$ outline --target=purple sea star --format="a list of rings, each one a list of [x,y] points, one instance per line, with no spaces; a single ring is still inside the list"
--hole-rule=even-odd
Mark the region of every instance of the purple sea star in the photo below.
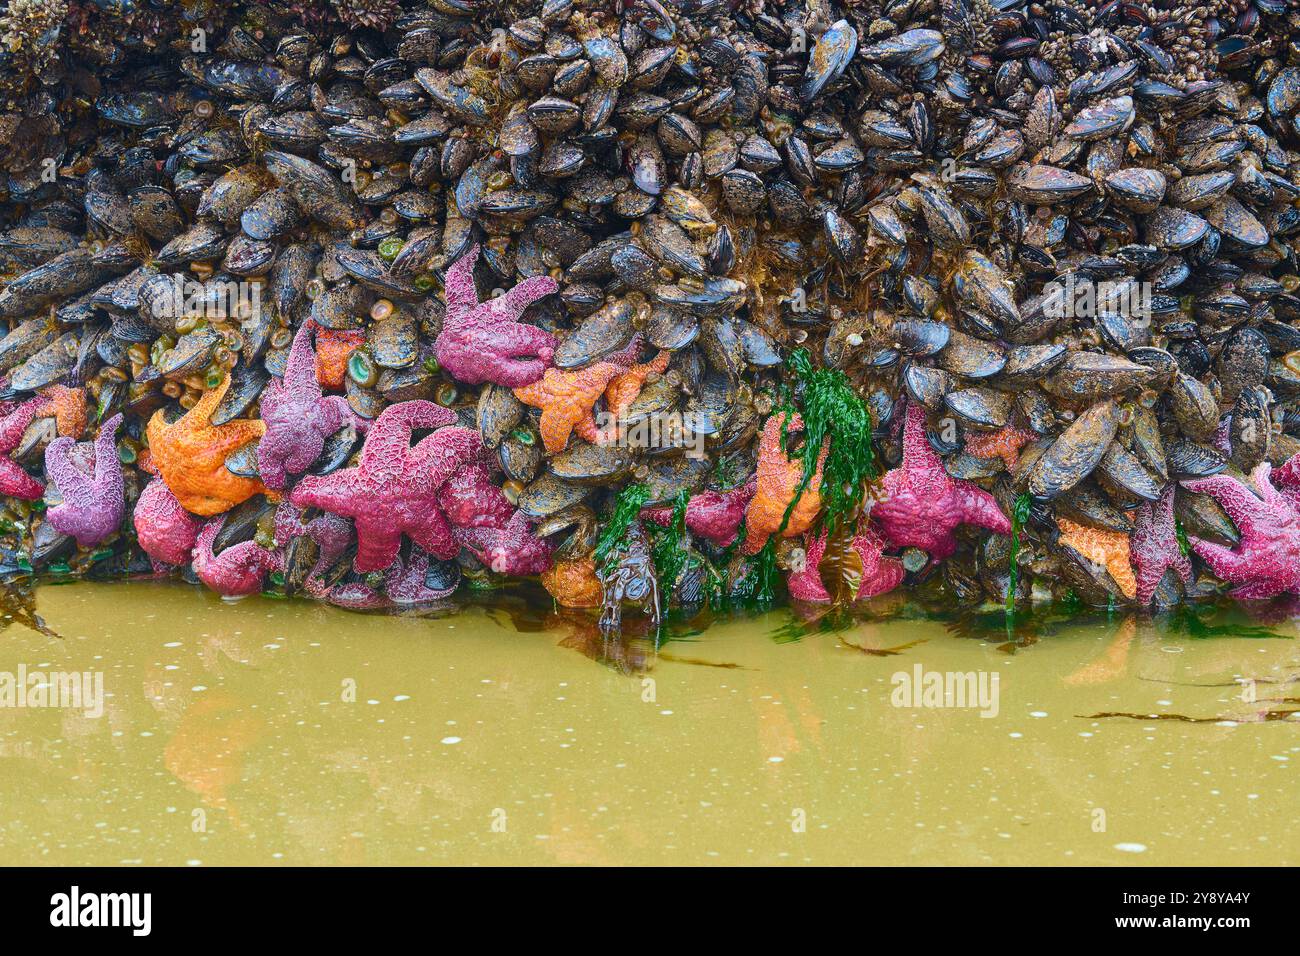
[[[871,513],[892,547],[916,547],[927,552],[936,561],[951,555],[956,547],[955,529],[962,524],[972,524],[1006,536],[1011,530],[1010,523],[991,494],[968,482],[954,479],[947,474],[939,457],[929,445],[925,435],[925,414],[920,403],[909,402],[904,427],[903,463],[886,474],[881,482],[886,496],[874,505]]]
[[[26,429],[48,404],[47,399],[37,396],[22,403],[10,411],[0,422],[0,496],[34,500],[41,498],[45,492],[45,484],[28,473],[8,456],[18,446]]]
[[[388,406],[370,428],[357,466],[322,476],[306,476],[294,487],[289,500],[298,507],[315,507],[354,519],[359,544],[353,567],[359,574],[388,569],[398,554],[404,533],[434,556],[444,560],[452,558],[460,549],[441,510],[436,505],[435,495],[447,479],[465,462],[477,460],[483,447],[477,430],[449,426],[457,419],[454,412],[428,401],[414,400]],[[413,448],[410,444],[413,429],[437,429]]]
[[[188,562],[202,524],[201,520],[185,510],[163,480],[155,477],[146,487],[137,501],[133,513],[133,522],[140,546],[156,564],[179,565]]]
[[[197,577],[210,588],[224,597],[239,597],[257,593],[261,590],[263,579],[267,573],[284,569],[281,553],[263,547],[254,541],[244,541],[228,547],[218,555],[213,553],[213,545],[226,519],[225,514],[204,524],[193,550],[193,569]]]
[[[257,447],[258,467],[262,481],[268,488],[279,489],[284,487],[287,474],[299,474],[307,470],[320,454],[327,439],[354,418],[343,396],[324,396],[315,374],[316,357],[311,344],[311,320],[303,323],[294,338],[282,379],[273,379],[263,391],[260,402],[261,416],[267,427]]]
[[[63,502],[49,510],[48,519],[57,531],[74,537],[81,548],[97,545],[120,527],[124,512],[124,482],[115,442],[116,433],[122,422],[120,412],[103,423],[94,444],[94,462],[93,475],[86,473],[71,460],[70,453],[77,441],[71,437],[58,437],[48,445],[45,454],[45,470],[63,497]]]
[[[449,523],[455,528],[503,528],[515,511],[502,490],[492,480],[483,461],[475,461],[461,466],[444,485],[438,494],[438,503]]]
[[[537,276],[526,279],[501,296],[484,302],[479,302],[472,270],[480,252],[476,244],[447,270],[445,281],[446,312],[441,331],[435,342],[435,355],[443,369],[460,381],[469,384],[492,383],[512,388],[526,386],[540,379],[551,360],[555,346],[554,336],[543,329],[518,321],[529,305],[558,289],[557,282],[548,276]]]
[[[743,484],[726,491],[707,490],[689,498],[685,514],[685,527],[695,536],[708,541],[717,547],[725,547],[734,541],[750,501],[756,492],[757,476],[753,475]],[[671,505],[642,509],[641,517],[663,527],[670,526],[674,509]]]
[[[1287,592],[1300,593],[1300,514],[1287,498],[1273,487],[1270,479],[1271,465],[1263,462],[1251,471],[1250,478],[1259,495],[1237,479],[1224,474],[1182,482],[1183,486],[1192,491],[1211,495],[1224,509],[1236,525],[1241,536],[1236,550],[1194,537],[1188,537],[1192,548],[1219,578],[1236,586],[1231,596],[1242,599],[1265,599]]]
[[[1184,583],[1190,582],[1192,571],[1191,562],[1182,552],[1177,539],[1174,518],[1174,486],[1171,482],[1165,488],[1156,502],[1144,502],[1138,511],[1131,536],[1131,559],[1137,571],[1137,600],[1144,605],[1149,605],[1161,580],[1168,569],[1173,568]]]

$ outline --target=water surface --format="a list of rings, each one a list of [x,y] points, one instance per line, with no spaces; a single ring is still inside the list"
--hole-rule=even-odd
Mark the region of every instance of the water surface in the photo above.
[[[1007,641],[1005,635],[908,614],[843,627],[800,622],[788,611],[722,621],[656,647],[644,638],[603,643],[584,615],[520,614],[486,606],[432,618],[366,615],[259,596],[233,605],[185,584],[131,582],[42,587],[35,604],[53,637],[13,620],[0,636],[0,670],[102,671],[107,699],[101,718],[70,709],[0,707],[0,860],[47,864],[535,864],[564,863],[1073,864],[1295,864],[1300,861],[1296,765],[1300,758],[1300,659],[1295,621],[1161,622],[1091,611]],[[964,672],[998,678],[997,716],[982,717],[978,709],[895,706],[893,675]]]

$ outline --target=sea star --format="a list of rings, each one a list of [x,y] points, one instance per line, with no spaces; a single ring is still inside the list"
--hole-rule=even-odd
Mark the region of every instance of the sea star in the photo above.
[[[1300,593],[1300,514],[1286,496],[1274,488],[1270,480],[1271,466],[1263,462],[1251,471],[1250,480],[1259,492],[1258,496],[1240,481],[1225,474],[1183,481],[1183,486],[1192,491],[1211,495],[1224,509],[1240,531],[1241,538],[1236,550],[1205,540],[1189,537],[1192,548],[1219,578],[1238,586],[1230,593],[1240,599],[1265,599],[1287,592]]]
[[[965,439],[965,450],[975,458],[986,459],[1001,458],[1008,472],[1013,472],[1018,462],[1020,449],[1026,444],[1034,440],[1036,436],[1033,432],[1008,425],[991,432],[972,431],[968,433]]]
[[[733,542],[750,501],[754,497],[757,486],[756,474],[742,484],[726,491],[706,490],[689,498],[685,514],[685,527],[695,536],[708,541],[718,547],[725,547]],[[663,527],[668,527],[671,523],[674,509],[671,505],[642,509],[641,517]]]
[[[37,414],[41,416],[52,415],[55,419],[58,436],[81,438],[89,422],[85,390],[56,384],[41,388],[38,393],[46,401],[44,406]]]
[[[541,576],[542,584],[560,606],[572,608],[593,608],[601,605],[603,598],[603,587],[597,574],[594,559],[588,556],[557,560]]]
[[[364,443],[358,466],[319,476],[307,475],[294,487],[289,500],[298,507],[316,507],[354,519],[359,545],[353,565],[358,574],[387,569],[399,552],[404,533],[432,555],[444,560],[452,558],[460,549],[441,510],[436,506],[435,495],[447,479],[465,462],[477,460],[482,451],[481,438],[476,430],[450,426],[457,414],[429,401],[415,400],[387,406],[372,426]],[[437,429],[413,448],[410,444],[413,429]]]
[[[224,597],[240,597],[260,592],[264,576],[269,572],[283,570],[283,560],[279,551],[272,551],[251,540],[235,544],[216,554],[212,551],[215,540],[226,520],[225,514],[205,523],[194,546],[192,564],[195,574],[204,584]]]
[[[746,536],[741,548],[743,554],[754,554],[761,550],[771,535],[780,529],[786,512],[802,481],[804,468],[802,459],[791,459],[783,449],[781,439],[786,412],[779,412],[767,418],[759,446],[755,493],[746,510]],[[821,506],[820,491],[823,465],[829,449],[829,438],[820,450],[814,473],[791,512],[782,534],[785,538],[800,535],[810,527]],[[792,435],[804,429],[802,417],[796,412],[790,419],[788,433]]]
[[[45,470],[63,497],[63,501],[48,511],[48,519],[59,532],[75,537],[80,548],[94,546],[119,529],[124,513],[124,481],[114,439],[124,417],[119,412],[102,425],[95,442],[93,475],[87,474],[73,462],[69,454],[77,441],[71,437],[59,437],[49,444],[45,453]]]
[[[1296,510],[1300,512],[1300,453],[1298,453],[1272,472],[1271,480],[1279,493],[1283,495]]]
[[[32,500],[41,498],[45,492],[45,484],[27,473],[21,466],[8,456],[19,445],[27,428],[46,406],[46,400],[38,396],[23,402],[7,414],[0,422],[0,496]]]
[[[184,509],[161,478],[154,478],[146,487],[137,500],[133,513],[133,524],[136,530],[137,540],[143,550],[156,564],[177,565],[187,563],[203,523]]]
[[[651,374],[661,375],[667,368],[672,354],[666,350],[660,350],[650,362],[635,364],[611,380],[605,390],[605,402],[611,424],[597,434],[595,443],[607,444],[618,440],[620,432],[617,422],[637,398]]]
[[[470,384],[493,383],[514,389],[539,380],[553,356],[555,344],[554,336],[542,329],[519,321],[524,311],[533,303],[557,290],[557,282],[548,276],[535,276],[524,280],[499,297],[480,303],[472,273],[480,250],[476,244],[447,270],[445,281],[446,312],[441,330],[435,342],[435,354],[442,368],[458,380]]]
[[[955,529],[962,524],[973,524],[1004,535],[1009,534],[1012,527],[991,494],[966,481],[956,480],[947,474],[939,457],[930,446],[925,435],[925,412],[919,403],[909,401],[905,423],[902,465],[886,473],[882,480],[883,500],[876,502],[871,512],[892,547],[916,547],[929,553],[933,560],[940,560],[952,554],[956,547]]]
[[[352,353],[366,341],[366,334],[364,330],[333,330],[317,326],[315,340],[315,373],[317,382],[325,389],[340,390],[344,388],[348,362]]]
[[[513,515],[515,510],[501,489],[491,479],[483,461],[474,461],[461,466],[442,487],[438,495],[438,504],[450,524],[456,528],[503,528]]]
[[[553,454],[563,451],[573,431],[589,443],[598,443],[602,436],[592,414],[592,409],[611,382],[634,367],[641,344],[641,336],[638,332],[624,349],[604,360],[580,369],[567,371],[554,368],[547,369],[539,381],[514,389],[515,395],[526,404],[543,409],[539,427],[546,450]]]
[[[275,515],[275,544],[277,548],[287,549],[293,539],[300,536],[309,537],[317,546],[317,557],[304,582],[307,593],[314,593],[311,586],[320,580],[320,575],[333,566],[343,555],[353,541],[353,526],[347,519],[325,511],[308,521],[303,520],[304,511],[287,501],[281,501]],[[286,559],[289,553],[286,549]]]
[[[1138,510],[1131,537],[1131,556],[1137,571],[1137,600],[1144,605],[1149,605],[1166,570],[1173,568],[1184,583],[1189,582],[1192,574],[1191,562],[1182,552],[1177,539],[1173,512],[1174,486],[1171,482],[1165,488],[1157,502],[1144,502]]]
[[[265,429],[263,421],[252,419],[238,419],[215,427],[209,421],[230,386],[231,379],[227,375],[220,385],[205,392],[200,400],[181,418],[170,425],[165,422],[161,408],[148,422],[147,435],[153,465],[186,510],[204,517],[219,514],[265,490],[265,486],[258,480],[235,475],[226,468],[225,460],[234,451],[261,437]]]
[[[1126,598],[1133,599],[1137,592],[1137,584],[1130,560],[1130,542],[1128,533],[1083,525],[1062,517],[1057,517],[1057,524],[1062,533],[1060,540],[1091,561],[1105,567]]]
[[[872,529],[854,536],[853,546],[862,559],[863,569],[855,600],[862,600],[888,592],[901,583],[906,574],[899,558],[882,556],[884,541]],[[818,567],[824,554],[828,536],[824,530],[820,535],[807,543],[805,563],[801,569],[790,574],[787,580],[790,596],[796,600],[821,603],[831,601],[821,578]]]
[[[315,356],[311,343],[311,321],[306,321],[295,335],[282,380],[273,379],[263,391],[260,401],[261,417],[267,428],[257,447],[258,469],[262,480],[270,489],[284,488],[287,474],[299,474],[307,470],[320,454],[327,439],[352,419],[350,407],[342,396],[324,397],[315,374]]]
[[[516,510],[503,527],[453,527],[453,534],[458,542],[495,573],[513,576],[537,575],[550,567],[553,547],[548,540],[535,537],[523,512]]]

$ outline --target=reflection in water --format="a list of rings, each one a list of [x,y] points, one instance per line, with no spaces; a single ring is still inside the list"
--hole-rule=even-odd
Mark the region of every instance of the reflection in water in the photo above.
[[[106,714],[0,708],[0,850],[9,859],[55,863],[780,863],[1148,863],[1297,862],[1300,840],[1293,825],[1300,665],[1293,620],[1274,609],[1182,609],[1155,618],[1107,609],[1020,608],[1009,633],[1004,613],[959,616],[892,599],[870,604],[855,616],[808,607],[748,617],[669,619],[656,634],[635,617],[619,639],[603,636],[590,613],[557,609],[530,593],[497,593],[455,615],[365,616],[302,602],[251,598],[233,605],[179,584],[134,582],[46,587],[37,595],[44,626],[29,595],[19,598],[0,647],[0,672],[27,665],[105,672]],[[928,672],[998,675],[1002,698],[992,720],[970,709],[893,706],[891,677],[919,665]],[[1121,844],[1146,846],[1140,858],[1116,849]]]

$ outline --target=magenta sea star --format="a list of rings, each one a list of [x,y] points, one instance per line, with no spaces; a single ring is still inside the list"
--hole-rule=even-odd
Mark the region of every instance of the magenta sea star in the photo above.
[[[554,336],[542,329],[519,321],[526,307],[558,289],[556,281],[546,275],[527,278],[499,297],[479,302],[472,271],[480,249],[476,244],[447,270],[445,281],[446,312],[441,331],[435,342],[435,354],[440,365],[457,380],[470,384],[492,383],[512,388],[527,386],[541,378],[553,355],[555,346]]]
[[[329,586],[309,575],[305,589],[315,598],[346,609],[365,610],[426,604],[445,598],[455,590],[455,586],[435,589],[427,584],[426,577],[430,564],[429,554],[414,546],[410,558],[405,563],[399,555],[384,573],[382,587],[378,590],[361,581],[344,582]]]
[[[1174,486],[1171,482],[1165,488],[1156,502],[1144,502],[1138,510],[1130,541],[1131,560],[1137,571],[1136,599],[1143,605],[1150,605],[1160,581],[1168,569],[1173,568],[1184,583],[1190,581],[1192,570],[1191,562],[1182,552],[1177,539],[1173,513]]]
[[[133,520],[138,542],[147,555],[157,563],[175,565],[188,563],[202,524],[200,519],[186,511],[161,478],[154,478],[146,487],[137,501],[133,513]]]
[[[45,484],[27,473],[21,466],[10,458],[10,454],[19,444],[27,428],[49,403],[47,399],[37,396],[22,403],[8,413],[0,422],[0,496],[4,496],[32,500],[41,498],[45,492]]]
[[[753,475],[744,483],[726,491],[706,490],[689,498],[685,514],[685,527],[695,536],[708,541],[718,547],[725,547],[734,541],[740,525],[744,519],[746,510],[757,489],[757,476]],[[663,527],[668,527],[671,523],[674,509],[671,505],[642,509],[641,517]]]
[[[901,583],[905,573],[899,558],[883,556],[884,541],[872,530],[867,531],[854,537],[853,546],[862,559],[864,571],[854,600],[862,600],[888,592]],[[791,598],[801,601],[823,603],[831,600],[820,576],[818,566],[824,556],[828,533],[824,531],[817,537],[808,542],[804,566],[788,575],[787,582]]]
[[[299,474],[307,470],[321,453],[325,441],[354,418],[343,396],[324,396],[315,374],[316,357],[311,344],[311,320],[303,323],[294,338],[282,379],[272,379],[263,391],[260,402],[261,416],[267,427],[257,446],[258,469],[263,483],[273,489],[284,488],[287,474]]]
[[[1223,474],[1182,482],[1183,486],[1192,491],[1211,495],[1223,508],[1236,525],[1241,536],[1236,550],[1198,538],[1188,537],[1192,548],[1219,578],[1236,585],[1231,595],[1241,599],[1265,599],[1287,592],[1300,593],[1300,515],[1287,497],[1275,489],[1270,480],[1271,466],[1263,462],[1251,471],[1250,480],[1259,492],[1258,496],[1247,486],[1235,478]]]
[[[122,422],[120,412],[103,423],[94,444],[94,462],[93,475],[83,471],[71,460],[70,453],[77,440],[71,437],[58,437],[48,445],[45,454],[45,469],[63,497],[63,501],[48,511],[48,519],[56,530],[74,537],[80,547],[90,547],[100,543],[120,527],[124,512],[124,482],[115,442],[116,433]]]
[[[903,463],[886,474],[881,482],[886,496],[874,505],[871,515],[883,531],[891,547],[916,547],[928,552],[933,560],[940,560],[952,554],[956,546],[955,529],[961,524],[972,524],[1006,536],[1011,530],[1010,523],[991,494],[968,482],[954,479],[947,474],[940,459],[926,440],[924,410],[919,403],[908,402],[904,431]]]
[[[193,569],[197,577],[210,588],[224,597],[238,597],[258,593],[261,589],[263,579],[267,573],[284,569],[281,553],[263,547],[254,541],[244,541],[228,547],[219,554],[214,554],[213,545],[226,519],[225,514],[204,524],[193,550]]]
[[[322,476],[307,475],[294,487],[289,500],[298,507],[315,507],[354,519],[359,544],[353,567],[359,574],[388,569],[398,554],[404,533],[435,557],[445,560],[455,556],[459,547],[441,510],[436,505],[435,494],[461,464],[478,459],[483,447],[477,430],[449,426],[457,419],[454,412],[428,401],[416,400],[389,405],[370,428],[357,466]],[[411,448],[410,441],[414,429],[438,429]]]
[[[439,505],[450,524],[457,541],[496,573],[521,576],[541,573],[550,567],[553,548],[550,543],[534,535],[524,514],[511,505],[502,490],[493,483],[482,460],[462,465],[444,485],[438,497]]]

